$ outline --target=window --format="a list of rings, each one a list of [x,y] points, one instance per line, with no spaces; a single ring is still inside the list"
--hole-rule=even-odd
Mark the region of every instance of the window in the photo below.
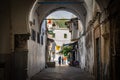
[[[31,38],[34,42],[36,39],[36,33],[32,28],[32,34]]]
[[[33,19],[33,25],[35,25],[35,19]]]
[[[55,38],[55,34],[54,32],[52,37]]]
[[[41,36],[41,43],[43,46],[43,36]]]
[[[37,42],[40,43],[40,35],[41,34],[37,33]]]
[[[67,34],[64,34],[64,38],[67,38]]]

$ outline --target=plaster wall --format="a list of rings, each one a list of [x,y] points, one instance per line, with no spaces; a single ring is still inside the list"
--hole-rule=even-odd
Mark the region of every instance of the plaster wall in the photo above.
[[[70,43],[71,41],[71,34],[68,29],[58,29],[57,31],[57,29],[53,31],[55,34],[55,38],[52,38],[55,40],[56,44],[57,45],[62,46],[64,44]],[[67,38],[64,38],[64,34],[67,34]]]
[[[86,5],[87,12],[86,23],[86,27],[84,29],[85,33],[86,34],[82,36],[79,41],[81,41],[78,43],[83,45],[79,45],[80,49],[79,50],[81,58],[80,57],[81,61],[80,59],[80,64],[81,68],[82,68],[90,72],[91,73],[93,73],[94,69],[94,39],[93,35],[94,37],[93,30],[90,26],[89,28],[89,23],[93,18],[94,14],[95,16],[96,8],[98,9],[96,5],[95,0],[88,0],[90,1],[86,0],[85,0],[87,7]]]
[[[86,20],[86,24],[85,27],[86,25],[85,30],[86,30],[88,25],[90,25],[88,23],[91,19],[92,21],[94,9],[95,0],[84,0],[87,6],[86,5],[87,13],[86,17],[87,15]]]
[[[13,29],[14,34],[23,34],[24,32],[24,34],[29,32],[29,28],[28,24],[29,14],[34,2],[34,0],[19,0],[21,1],[12,0],[11,3],[11,21]]]
[[[101,27],[101,64],[102,68],[101,66],[102,72],[102,76],[107,76],[105,77],[109,79],[109,78],[110,74],[109,76],[110,62],[110,38],[109,33],[110,35],[110,29],[109,31],[110,27],[109,29],[110,26],[108,20],[107,22],[102,24]]]
[[[39,29],[38,18],[36,13],[35,12],[33,18],[35,21],[35,25],[30,26],[31,29],[35,29],[34,30],[36,33],[36,38],[34,42],[31,38],[30,36],[30,39],[28,41],[28,77],[30,78],[31,77],[40,71],[45,68],[45,54],[46,50],[45,52],[46,46],[46,34],[42,35],[44,34],[42,34],[45,30],[42,28],[46,26],[42,26],[41,32]],[[37,34],[37,33],[41,33],[40,32],[42,33],[38,36],[43,36],[43,44],[41,44],[41,40],[39,44],[37,41],[37,37],[38,39]]]
[[[95,5],[97,5],[95,2],[95,0],[88,0],[90,1],[86,0],[85,1],[87,5],[87,15],[86,22],[86,26],[84,30],[85,30],[85,35],[83,35],[82,39],[81,37],[81,42],[84,46],[83,47],[84,52],[82,52],[82,55],[85,55],[80,57],[85,58],[84,61],[85,59],[84,63],[81,58],[81,60],[82,64],[81,64],[84,69],[85,67],[85,71],[86,70],[93,74],[94,68],[94,38],[93,29],[91,28],[92,26],[89,27],[89,24],[93,18],[96,14],[96,10],[100,11],[99,10],[99,7]],[[80,54],[81,56],[81,53]]]
[[[80,61],[80,67],[83,69],[85,69],[90,72],[93,72],[94,58],[93,49],[93,45],[92,47],[93,43],[93,42],[88,39],[90,38],[87,39],[88,36],[87,35],[88,35],[86,31],[86,35],[83,35],[80,39],[79,42],[79,47]],[[92,21],[94,9],[94,5],[95,1],[93,0],[84,0],[86,3],[87,14],[86,21],[86,26],[85,24],[86,28],[85,26],[83,30],[85,32],[81,33],[84,34],[88,27],[86,27],[90,24],[88,23],[91,19]],[[92,40],[92,35],[90,36],[91,38]],[[89,47],[85,46],[88,45],[89,45]]]
[[[86,58],[88,58],[87,61],[88,66],[87,67],[89,72],[92,73],[93,73],[94,62],[94,58],[93,47],[90,47],[88,51],[87,50],[88,54],[85,55],[89,57]]]
[[[94,43],[93,35],[94,37],[93,32],[93,31],[94,30],[90,29],[89,30],[86,34],[86,39],[85,40],[86,44],[85,42],[86,52],[86,70],[90,72],[91,73],[93,73],[94,61],[94,45],[93,47]]]
[[[9,15],[10,11],[10,5],[9,0],[1,0],[0,5],[0,79],[3,80],[7,80],[11,78],[10,76],[11,72],[10,74],[11,68],[10,64],[11,66],[11,53],[10,55],[11,50],[10,41],[11,43],[10,36],[10,31],[11,33],[10,28],[10,13]]]
[[[0,54],[6,54],[10,53],[10,17],[9,12],[10,14],[10,7],[8,2],[7,4],[8,0],[4,1],[5,0],[2,0],[0,4]]]
[[[27,1],[29,0],[25,1],[21,1],[11,0],[12,1],[8,0],[2,0],[0,3],[0,23],[1,21],[0,26],[0,38],[1,36],[0,42],[1,46],[0,44],[0,53],[5,54],[3,53],[7,54],[5,53],[9,54],[9,53],[14,51],[14,34],[24,34],[29,32],[28,29],[28,17],[30,9],[31,8],[34,1],[31,0]]]
[[[85,41],[85,36],[83,36],[83,38],[82,36],[78,42],[79,46],[79,48],[80,60],[79,59],[80,64],[80,68],[83,69],[85,69],[86,65],[85,67],[85,58],[86,54]]]

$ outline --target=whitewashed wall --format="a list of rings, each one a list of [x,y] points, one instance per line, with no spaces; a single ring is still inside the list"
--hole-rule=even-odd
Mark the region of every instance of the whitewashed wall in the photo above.
[[[69,29],[56,29],[55,31],[54,29],[55,36],[54,41],[55,39],[56,45],[58,45],[62,46],[64,44],[70,43],[71,41],[71,32],[70,34]],[[64,38],[64,34],[67,34],[67,38]]]
[[[86,54],[85,41],[85,37],[84,36],[78,41],[79,47],[80,60],[79,58],[80,67],[81,69],[85,69],[85,60]]]
[[[30,78],[31,77],[40,71],[45,68],[45,51],[46,47],[45,49],[46,43],[46,38],[45,29],[45,25],[42,24],[41,27],[42,25],[41,30],[40,37],[43,36],[43,44],[41,44],[41,40],[40,38],[40,43],[37,42],[37,32],[39,32],[39,28],[38,19],[36,18],[38,18],[36,13],[35,13],[32,18],[35,19],[35,25],[30,26],[30,28],[34,30],[36,33],[36,39],[34,42],[31,38],[31,35],[30,38],[28,41],[28,77]],[[44,32],[44,36],[43,34]]]
[[[94,48],[92,47],[94,47],[93,43],[94,43],[93,35],[93,31],[91,37],[89,37],[93,40],[89,40],[88,38],[88,41],[86,37],[88,36],[86,35],[90,33],[86,32],[85,36],[84,34],[82,38],[81,36],[81,39],[79,41],[79,46],[80,60],[80,66],[81,68],[86,70],[90,72],[91,73],[93,73],[94,61]],[[86,9],[87,7],[87,16],[86,21],[85,32],[87,30],[89,23],[90,20],[92,20],[94,13],[95,4],[95,0],[85,0],[86,4],[87,4]],[[89,47],[85,46],[87,45],[91,45]]]

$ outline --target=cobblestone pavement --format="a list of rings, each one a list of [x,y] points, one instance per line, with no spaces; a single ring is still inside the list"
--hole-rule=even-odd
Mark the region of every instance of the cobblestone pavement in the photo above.
[[[44,70],[41,72],[40,72],[34,76],[33,76],[31,80],[94,80],[93,77],[86,72],[85,72],[79,68],[72,67],[66,66],[61,66],[53,68],[48,68]]]

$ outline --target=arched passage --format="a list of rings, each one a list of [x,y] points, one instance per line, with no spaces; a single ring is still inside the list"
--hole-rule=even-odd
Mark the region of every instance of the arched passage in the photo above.
[[[100,67],[101,73],[100,74],[101,79],[108,79],[119,80],[119,72],[120,74],[119,65],[120,67],[119,60],[119,48],[120,50],[119,41],[119,28],[119,15],[120,17],[119,5],[120,1],[116,0],[100,0],[102,1],[96,0],[76,0],[76,1],[81,3],[77,3],[64,5],[63,3],[61,4],[46,4],[50,6],[46,6],[43,4],[36,3],[34,10],[35,10],[35,13],[38,17],[38,26],[40,27],[39,24],[43,22],[42,21],[46,15],[50,13],[50,11],[60,8],[64,8],[69,9],[74,11],[72,12],[77,12],[78,15],[80,15],[81,21],[85,28],[84,39],[80,38],[88,44],[83,45],[84,49],[80,48],[84,51],[85,55],[81,54],[83,62],[81,64],[85,63],[81,67],[84,68],[95,75],[96,74],[97,66],[99,65],[93,66],[98,63],[96,61],[94,64],[94,61],[100,58],[101,58],[100,65],[103,67]],[[28,19],[28,15],[33,4],[34,0],[30,0],[22,1],[24,0],[18,1],[14,0],[10,1],[9,0],[5,1],[2,0],[0,4],[1,16],[0,14],[1,19],[0,36],[3,39],[0,39],[0,60],[0,64],[3,71],[3,72],[0,73],[6,76],[1,78],[4,79],[7,75],[8,79],[12,76],[10,74],[12,73],[11,66],[12,64],[23,65],[21,64],[17,64],[21,62],[20,60],[24,60],[20,57],[19,56],[21,55],[16,56],[15,54],[20,53],[18,54],[25,53],[23,52],[28,53],[27,42],[27,41],[29,34],[26,33],[30,33],[28,27],[28,21],[30,25],[31,23]],[[97,41],[100,36],[101,46],[101,53],[100,57],[94,60],[95,56],[96,58],[96,54],[94,57],[92,53],[96,53],[96,48],[94,48],[99,41]],[[93,2],[97,2],[100,7],[100,11],[94,11],[94,9],[97,6],[93,6]],[[19,43],[19,41],[20,41],[20,45],[16,45],[16,37]],[[12,68],[16,67],[16,70],[21,67],[15,66]],[[43,2],[47,2],[49,0],[43,0]],[[102,30],[107,33],[101,33]],[[91,41],[96,41],[96,42],[91,43]],[[25,62],[28,60],[25,57]],[[68,2],[70,1],[68,0],[64,0]],[[23,72],[25,71],[21,68]],[[91,37],[90,37],[92,34],[92,40]],[[90,52],[90,55],[87,54]],[[41,2],[41,0],[37,1]],[[89,30],[93,29],[93,31]],[[104,47],[105,50],[102,49]],[[14,62],[18,60],[18,62]],[[36,69],[34,73],[36,73]],[[83,43],[79,44],[82,45]],[[107,43],[107,46],[103,46],[106,45]],[[96,28],[98,27],[99,29]],[[98,34],[100,35],[95,35]],[[25,41],[22,40],[24,39]],[[35,56],[34,59],[36,58]],[[91,62],[88,61],[93,61]],[[91,63],[92,63],[92,67],[91,64]],[[6,71],[3,70],[5,69]]]
[[[112,5],[112,1],[106,0],[106,1],[97,1],[98,5],[96,3],[95,1],[92,1],[93,0],[87,1],[87,0],[85,0],[85,1],[79,4],[76,5],[76,4],[67,4],[67,5],[55,4],[55,3],[53,3],[52,4],[48,2],[47,3],[48,6],[45,6],[45,4],[42,4],[41,2],[38,3],[39,7],[36,9],[36,11],[39,14],[39,21],[41,23],[42,20],[44,19],[45,16],[52,12],[58,9],[65,9],[74,13],[74,12],[77,12],[77,14],[80,16],[79,18],[81,18],[82,24],[83,24],[85,31],[85,34],[84,35],[86,35],[86,37],[84,38],[83,39],[81,38],[81,41],[86,41],[82,43],[81,44],[84,48],[82,50],[85,51],[83,53],[85,53],[85,55],[84,54],[81,54],[83,57],[82,61],[84,61],[81,64],[83,63],[84,65],[81,67],[84,68],[87,67],[87,69],[92,73],[95,74],[98,68],[97,68],[98,65],[97,65],[97,62],[93,62],[96,61],[98,58],[94,59],[94,55],[96,56],[96,48],[94,48],[96,46],[96,43],[95,42],[91,42],[91,41],[95,41],[98,38],[98,35],[95,34],[99,34],[100,39],[101,38],[101,40],[100,40],[102,42],[101,45],[103,45],[104,46],[105,45],[104,43],[106,42],[104,40],[106,40],[106,37],[104,37],[104,35],[107,36],[107,34],[109,34],[109,28],[107,34],[103,34],[103,37],[100,37],[100,36],[102,36],[101,30],[104,29],[104,27],[101,28],[101,29],[98,29],[98,32],[97,29],[93,29],[93,31],[88,29],[90,29],[90,27],[94,27],[96,28],[99,27],[100,28],[100,26],[106,26],[109,25],[110,22],[110,20],[107,20],[110,17],[108,15],[110,14],[111,15],[113,14],[114,15],[115,14],[109,11],[109,9],[111,6],[110,5]],[[101,62],[100,63],[103,67],[101,67],[99,68],[100,70],[103,70],[103,72],[101,73],[100,74],[102,74],[103,73],[104,74],[104,69],[106,69],[108,73],[109,74],[109,70],[111,69],[107,67],[109,67],[112,66],[110,65],[111,63],[108,62],[110,61],[110,57],[109,56],[110,56],[110,52],[109,52],[110,48],[107,49],[107,51],[104,50],[102,49],[100,53],[101,53],[100,56],[99,56],[101,60],[100,60]],[[106,76],[108,78],[109,75],[107,75],[105,74],[105,75],[100,75],[103,76],[103,77]],[[96,68],[93,69],[93,65],[96,65]],[[107,44],[107,46],[105,48],[107,48],[110,45],[110,43],[109,44]],[[106,60],[104,55],[108,56],[106,61]],[[109,42],[110,38],[109,37],[107,42]],[[114,4],[117,4],[116,1],[114,1],[115,3]],[[68,5],[72,5],[72,7],[71,6],[68,7]],[[43,9],[47,9],[45,12]],[[87,53],[91,53],[89,56]],[[93,36],[94,34],[96,37]],[[41,14],[44,14],[44,15],[41,15]],[[105,39],[102,39],[102,38],[105,38]],[[92,53],[95,53],[95,54],[92,54]],[[77,7],[79,6],[80,8]],[[93,47],[94,49],[92,50]],[[82,13],[81,11],[83,11]],[[103,17],[102,19],[101,17]],[[99,19],[100,17],[101,19]],[[83,43],[84,45],[82,45]],[[106,55],[105,53],[107,53]],[[119,13],[119,12],[116,12]],[[99,46],[102,47],[102,46]],[[57,3],[59,3],[57,2]],[[84,2],[86,2],[84,3]],[[93,37],[91,38],[91,37]],[[91,45],[93,45],[91,46]],[[86,50],[86,49],[88,49]],[[93,64],[91,65],[91,64]],[[62,3],[63,4],[63,3]],[[116,7],[115,7],[116,8]],[[95,9],[96,8],[96,9]],[[106,16],[106,17],[105,17]],[[107,16],[108,16],[108,17]],[[106,31],[105,31],[106,32]],[[85,44],[84,43],[85,43]],[[85,47],[86,47],[86,48]],[[91,60],[92,59],[92,60]],[[91,61],[90,60],[91,60]],[[104,61],[105,60],[105,61]],[[90,62],[89,62],[90,61]],[[106,65],[107,64],[107,65]],[[95,66],[94,66],[95,67]],[[109,69],[109,70],[108,69]],[[98,73],[99,74],[99,73]],[[97,75],[96,76],[97,76]]]
[[[33,55],[38,57],[40,59],[39,57],[43,57],[41,58],[45,57],[44,58],[46,57],[44,56],[46,51],[42,50],[47,48],[45,47],[47,46],[45,40],[46,42],[46,31],[45,33],[42,26],[42,22],[43,23],[45,18],[48,14],[49,13],[49,14],[55,11],[60,10],[66,10],[67,11],[76,13],[76,16],[77,14],[79,19],[79,17],[78,13],[74,12],[74,10],[62,7],[53,9],[50,9],[49,11],[48,10],[46,14],[38,13],[37,10],[40,12],[41,12],[40,9],[41,11],[41,6],[39,10],[39,8],[35,8],[37,9],[33,11],[36,11],[33,13],[30,27],[31,31],[31,37],[28,44],[31,44],[29,45],[27,46],[30,46],[29,48],[28,49],[30,54],[27,55],[30,55],[31,57],[31,58],[27,58],[30,59],[27,61],[31,62],[29,64],[33,64],[34,61],[37,62],[36,63],[35,65],[34,63],[35,66],[37,63],[42,65],[44,66],[40,66],[42,67],[40,69],[38,64],[38,68],[39,69],[36,68],[36,71],[34,67],[36,67],[36,66],[31,67],[33,66],[32,65],[27,67],[29,67],[29,71],[30,71],[29,74],[29,76],[31,76],[35,74],[35,71],[37,72],[38,71],[44,68],[45,64],[45,61],[44,64],[42,63],[44,62],[40,62],[41,60],[37,60],[37,57],[35,60],[34,59],[34,56],[33,59],[32,56],[32,55]],[[40,42],[38,44],[38,38],[40,38]],[[39,17],[41,16],[45,16],[43,18]],[[36,50],[37,47],[39,50]],[[46,27],[46,25],[43,26]],[[31,68],[33,69],[30,69],[30,66]],[[36,34],[37,32],[37,36]],[[33,40],[32,38],[33,36]],[[35,36],[35,40],[34,38]],[[31,55],[31,53],[33,54]],[[46,59],[42,60],[44,61],[44,60]],[[33,60],[32,62],[31,60],[32,60]],[[31,46],[30,45],[33,45]],[[43,51],[40,51],[41,50]],[[37,53],[39,54],[36,54]]]

